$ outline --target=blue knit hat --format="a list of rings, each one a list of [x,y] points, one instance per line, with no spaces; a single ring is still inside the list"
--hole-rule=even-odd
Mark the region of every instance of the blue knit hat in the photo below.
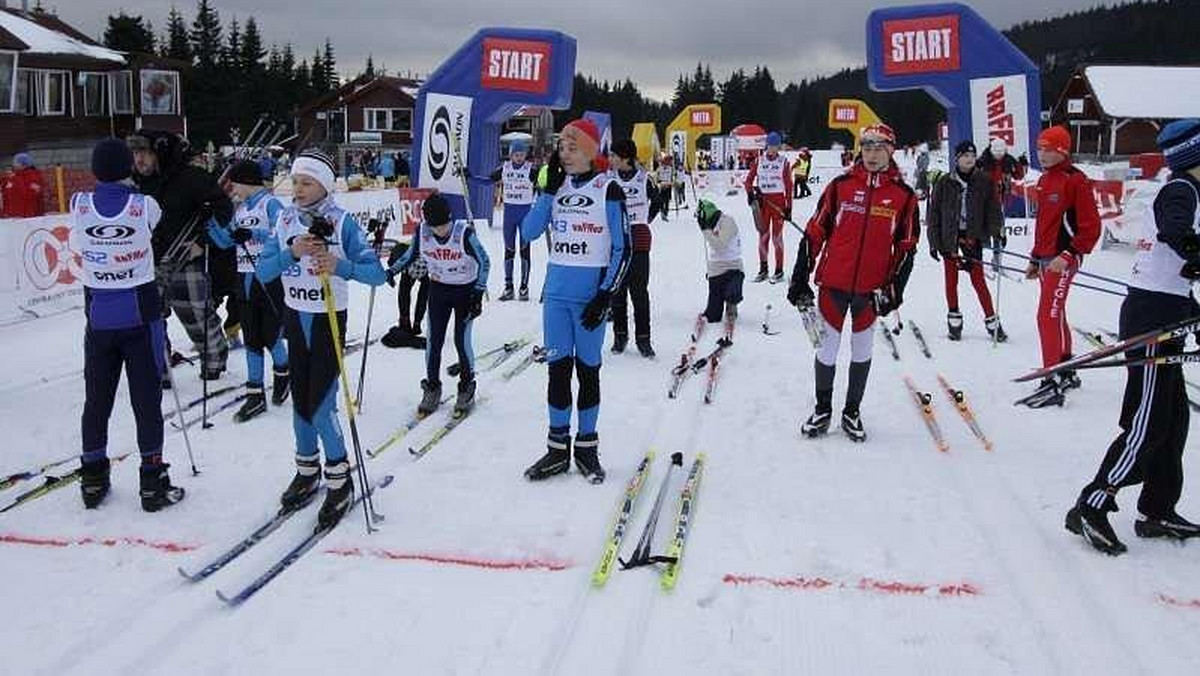
[[[123,140],[110,138],[101,141],[94,147],[92,155],[91,168],[98,181],[110,183],[118,182],[131,177],[133,165],[133,153]]]
[[[528,151],[527,143],[523,140],[518,139],[511,142],[509,148],[510,154],[518,152],[524,153]]]
[[[34,164],[31,155],[26,152],[21,152],[14,155],[13,162],[16,165],[23,167],[32,167]]]
[[[777,146],[781,145],[781,136],[778,132],[772,131],[767,134],[766,140],[766,144],[768,147],[773,146]]]
[[[1172,171],[1183,172],[1200,165],[1200,119],[1186,119],[1172,122],[1165,126],[1157,137],[1156,141],[1159,147],[1163,152],[1166,162]]]

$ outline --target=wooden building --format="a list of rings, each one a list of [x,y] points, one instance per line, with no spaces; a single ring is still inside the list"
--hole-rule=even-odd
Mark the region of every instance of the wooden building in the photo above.
[[[306,139],[305,146],[321,146],[337,156],[342,163],[349,152],[368,149],[376,153],[410,150],[412,145],[415,103],[420,83],[414,80],[389,76],[361,76],[303,105],[296,113],[295,128],[299,139]]]

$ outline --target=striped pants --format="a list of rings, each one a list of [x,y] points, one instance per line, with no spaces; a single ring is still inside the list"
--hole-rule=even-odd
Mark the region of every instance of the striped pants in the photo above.
[[[1119,422],[1122,432],[1110,445],[1095,477],[1081,492],[1080,500],[1097,509],[1116,511],[1115,495],[1120,488],[1141,483],[1142,487],[1137,510],[1149,518],[1160,518],[1172,514],[1181,494],[1183,482],[1182,454],[1187,440],[1190,414],[1182,365],[1151,365],[1129,368]],[[1121,337],[1130,337],[1194,315],[1195,303],[1191,298],[1152,292],[1131,288],[1121,310]],[[1181,352],[1183,341],[1150,346],[1126,353],[1131,358],[1159,356]]]

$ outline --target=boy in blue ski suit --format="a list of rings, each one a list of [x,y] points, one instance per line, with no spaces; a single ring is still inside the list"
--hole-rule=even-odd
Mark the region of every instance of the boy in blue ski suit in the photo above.
[[[284,323],[289,346],[297,473],[280,500],[285,510],[298,509],[313,499],[320,484],[319,438],[325,457],[326,496],[317,519],[320,528],[332,528],[351,506],[354,489],[336,406],[339,372],[333,341],[334,327],[329,324],[322,278],[327,275],[336,310],[338,337],[344,346],[348,301],[348,279],[375,286],[385,282],[384,268],[354,217],[336,204],[332,195],[336,173],[332,161],[319,151],[310,150],[302,152],[292,164],[293,203],[280,214],[275,236],[268,241],[258,262],[258,277],[265,283],[282,278],[288,310]]]
[[[562,130],[559,150],[550,156],[546,188],[520,226],[523,239],[529,242],[549,231],[550,252],[543,292],[544,347],[548,356],[548,405],[549,429],[546,454],[524,472],[529,480],[541,480],[567,471],[571,457],[572,369],[578,375],[578,430],[573,444],[576,469],[593,484],[602,483],[606,475],[599,461],[597,425],[600,399],[599,371],[607,316],[612,295],[622,282],[630,256],[629,231],[625,209],[625,195],[619,184],[605,173],[606,159],[598,156],[601,137],[595,124],[585,118],[571,122]]]
[[[505,249],[504,267],[505,279],[505,290],[498,300],[509,301],[514,299],[513,271],[522,220],[529,212],[535,198],[537,167],[526,161],[528,148],[524,141],[518,140],[510,144],[509,159],[489,175],[490,181],[502,183],[503,213],[503,233]],[[529,300],[528,281],[531,265],[530,245],[524,236],[520,236],[520,253],[521,265],[519,295],[521,301]]]

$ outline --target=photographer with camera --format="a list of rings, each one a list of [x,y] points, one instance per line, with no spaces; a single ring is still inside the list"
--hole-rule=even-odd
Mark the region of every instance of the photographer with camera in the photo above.
[[[339,366],[334,337],[344,346],[350,279],[375,287],[386,280],[377,254],[354,217],[336,204],[332,194],[336,174],[332,160],[317,150],[305,150],[292,163],[293,204],[281,212],[274,237],[269,238],[258,261],[257,277],[265,283],[282,278],[285,302],[291,312],[285,312],[284,325],[289,349],[297,473],[280,500],[285,510],[298,509],[311,501],[319,490],[321,467],[318,444],[324,449],[325,463],[324,473],[328,489],[318,517],[321,528],[333,527],[351,506],[354,490],[346,448],[337,414]],[[326,293],[332,293],[336,324],[331,323],[326,304]]]

